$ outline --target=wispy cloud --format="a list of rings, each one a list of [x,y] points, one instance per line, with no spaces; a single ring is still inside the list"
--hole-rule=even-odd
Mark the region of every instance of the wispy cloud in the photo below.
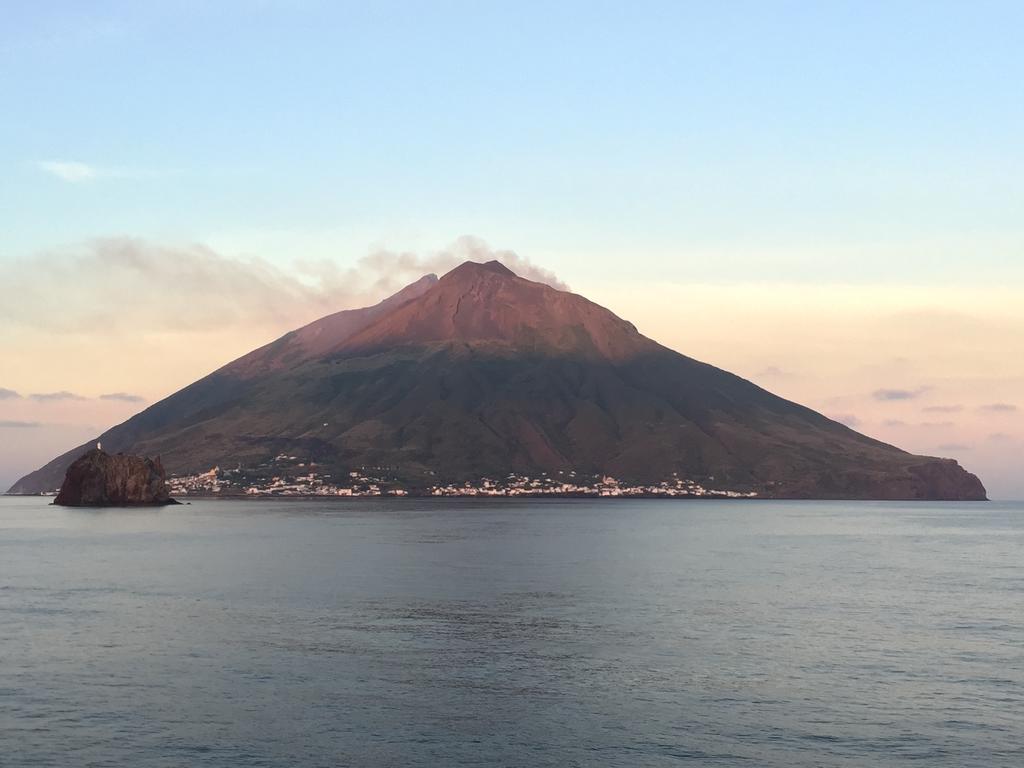
[[[164,168],[114,167],[100,166],[75,160],[43,160],[36,163],[36,167],[41,171],[67,183],[78,184],[104,179],[149,179],[180,175],[183,172],[179,169]]]
[[[955,413],[963,411],[963,405],[934,405],[925,407],[921,410],[925,412],[934,413]]]
[[[913,390],[904,389],[888,388],[879,389],[872,392],[872,398],[878,401],[894,401],[909,400],[917,398],[928,391],[929,387],[920,387]]]
[[[111,401],[117,401],[131,403],[138,403],[145,402],[145,398],[132,394],[120,392],[114,392],[116,393],[101,394],[99,397],[100,400]]]
[[[979,410],[988,412],[1003,413],[1014,412],[1018,410],[1017,406],[1009,403],[991,403],[979,407]]]
[[[832,414],[828,416],[833,420],[852,428],[858,427],[862,422],[857,416],[850,414]]]
[[[46,160],[37,164],[41,170],[63,181],[71,183],[81,183],[95,179],[100,173],[99,169],[86,163],[76,161]]]
[[[40,422],[30,421],[8,420],[0,420],[0,428],[13,428],[17,429],[24,428],[36,428],[41,426]]]
[[[69,401],[83,401],[88,399],[82,396],[65,390],[66,391],[60,391],[48,393],[34,393],[29,395],[30,399],[40,402]]]
[[[14,399],[18,399],[22,396],[19,393],[13,390],[0,387],[0,400]]]
[[[355,270],[349,270],[349,277],[353,274],[374,279],[373,287],[390,292],[427,273],[443,274],[466,261],[484,262],[497,260],[521,277],[550,285],[561,290],[568,290],[569,286],[553,272],[535,264],[529,259],[512,250],[491,248],[483,239],[465,234],[446,248],[426,254],[378,249],[358,260]],[[300,262],[299,266],[309,274],[322,276],[329,282],[337,276],[333,264]]]
[[[231,328],[288,330],[334,311],[371,304],[431,271],[440,274],[468,259],[482,261],[496,258],[524,277],[564,286],[553,274],[511,251],[493,250],[477,238],[462,238],[444,250],[424,255],[377,250],[345,267],[332,261],[299,263],[290,271],[260,258],[232,258],[202,245],[168,246],[130,238],[108,238],[19,260],[0,263],[0,282],[5,288],[4,302],[0,302],[0,322],[50,332],[111,336],[120,333],[224,331]]]
[[[795,375],[791,372],[774,365],[769,365],[755,374],[759,378],[789,378]]]
[[[930,422],[909,422],[899,419],[887,419],[882,422],[884,426],[892,428],[940,429],[948,428],[956,425],[952,421]]]

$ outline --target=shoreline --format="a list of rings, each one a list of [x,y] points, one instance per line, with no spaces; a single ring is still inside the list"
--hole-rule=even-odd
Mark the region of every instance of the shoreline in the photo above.
[[[122,508],[180,506],[189,505],[192,500],[226,502],[249,501],[263,502],[284,501],[310,502],[315,501],[335,501],[346,503],[361,501],[381,501],[402,502],[432,500],[461,501],[512,501],[517,500],[546,501],[584,500],[613,502],[635,500],[651,501],[655,500],[672,501],[715,502],[729,501],[756,502],[864,502],[869,503],[890,502],[913,503],[985,503],[994,501],[990,499],[869,498],[847,497],[798,497],[740,496],[736,497],[720,496],[673,496],[654,494],[623,495],[553,494],[479,495],[435,495],[431,494],[394,496],[390,495],[368,495],[364,496],[307,494],[303,495],[200,495],[172,496],[172,503],[155,505],[139,504],[109,506]],[[0,498],[55,498],[57,494],[20,494],[2,493]]]

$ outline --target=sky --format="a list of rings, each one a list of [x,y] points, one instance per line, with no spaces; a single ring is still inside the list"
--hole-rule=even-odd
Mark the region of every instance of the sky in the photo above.
[[[261,343],[332,310],[374,302],[429,267],[487,253],[544,271],[633,322],[647,335],[909,450],[955,458],[982,478],[994,498],[1024,498],[1024,53],[1020,45],[1024,6],[1017,2],[404,2],[0,2],[0,431],[0,487]]]

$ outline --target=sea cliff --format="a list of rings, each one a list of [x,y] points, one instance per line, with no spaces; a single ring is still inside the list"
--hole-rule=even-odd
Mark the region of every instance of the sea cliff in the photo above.
[[[110,455],[98,447],[89,451],[73,462],[68,469],[59,493],[54,504],[68,506],[156,506],[178,503],[171,499],[168,491],[164,469],[159,458],[154,459],[122,454]]]

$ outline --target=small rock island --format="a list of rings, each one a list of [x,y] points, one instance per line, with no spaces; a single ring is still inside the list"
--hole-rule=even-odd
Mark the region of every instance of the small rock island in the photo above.
[[[159,457],[153,459],[119,453],[115,455],[110,455],[97,446],[73,462],[70,466],[54,503],[58,505],[90,507],[117,506],[158,506],[179,503],[170,498],[166,482],[165,472]]]

